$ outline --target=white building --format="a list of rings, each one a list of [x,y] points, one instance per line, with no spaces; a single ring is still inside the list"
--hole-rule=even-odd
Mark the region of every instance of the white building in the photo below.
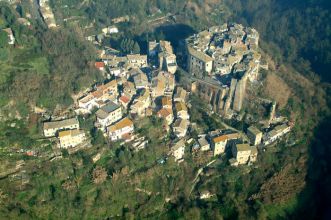
[[[198,141],[200,148],[201,151],[206,151],[210,150],[210,145],[208,141],[207,141],[205,136],[201,137],[198,139]]]
[[[176,102],[175,105],[175,107],[177,118],[186,119],[184,120],[189,120],[190,117],[188,113],[188,110],[184,102]]]
[[[15,38],[14,36],[11,28],[7,28],[2,30],[7,33],[8,39],[8,44],[10,45],[14,45],[15,43]]]
[[[58,131],[72,129],[79,129],[79,122],[77,118],[70,118],[72,119],[68,119],[60,121],[46,122],[44,124],[44,129],[43,127],[45,137],[51,137],[55,136]]]
[[[185,152],[185,141],[182,139],[174,145],[171,149],[171,152],[174,157],[175,157],[175,161],[178,161],[183,159]]]
[[[180,118],[176,120],[173,125],[173,131],[176,136],[180,138],[185,137],[189,125],[189,121],[184,119],[180,119]]]
[[[98,105],[96,98],[91,94],[89,94],[83,97],[78,100],[78,105],[80,109],[85,110],[86,110],[86,113],[88,113],[92,111],[94,107],[95,108],[99,108],[99,103]]]
[[[187,97],[188,94],[186,90],[181,87],[177,87],[176,89],[176,93],[174,95],[173,101],[176,102],[184,102],[185,104]]]
[[[110,26],[102,29],[103,34],[107,35],[108,34],[118,33],[119,31],[117,27],[115,26]]]
[[[262,139],[262,132],[260,130],[253,126],[250,126],[247,130],[247,135],[250,140],[251,144],[254,146],[259,145],[261,143]]]
[[[99,109],[96,113],[97,118],[97,122],[99,126],[102,130],[105,130],[106,127],[116,122],[122,118],[122,111],[120,106],[111,101],[106,105]]]
[[[212,139],[212,144],[211,144],[214,156],[224,153],[225,151],[228,140],[229,139],[227,135],[222,135],[217,137],[216,137]]]
[[[108,135],[111,141],[115,141],[123,139],[125,139],[125,135],[129,135],[133,133],[134,129],[134,125],[132,121],[126,117],[127,118],[125,118],[111,126],[107,127]]]
[[[148,66],[147,61],[147,55],[134,54],[130,54],[128,55],[127,56],[127,61],[129,65],[133,68],[139,68],[146,67]]]
[[[68,130],[59,132],[60,147],[63,148],[68,149],[66,148],[71,148],[75,147],[80,144],[86,139],[85,132],[81,130],[76,129],[74,130]]]
[[[264,145],[266,145],[270,144],[291,131],[291,126],[286,125],[288,124],[282,124],[284,125],[279,125],[277,126],[272,130],[265,135],[263,142],[264,140]]]
[[[213,58],[202,52],[190,47],[188,47],[188,69],[190,73],[194,73],[201,72],[211,73],[213,66]]]
[[[249,162],[254,162],[256,161],[258,152],[256,147],[254,146],[249,146],[249,144],[237,144],[232,147],[232,152],[233,156],[236,160],[236,162],[235,164],[239,165],[246,164]]]

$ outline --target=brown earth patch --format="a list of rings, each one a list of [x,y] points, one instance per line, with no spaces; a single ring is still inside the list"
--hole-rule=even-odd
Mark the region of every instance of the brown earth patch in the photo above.
[[[277,102],[279,106],[279,108],[281,108],[285,107],[292,92],[290,88],[284,80],[275,74],[274,73],[270,73],[269,75],[268,73],[265,83],[264,92],[267,96],[271,98]]]
[[[289,164],[284,167],[281,171],[275,174],[268,180],[262,185],[258,193],[252,195],[250,199],[257,199],[261,200],[264,204],[273,204],[277,203],[277,204],[285,202],[289,200],[299,193],[304,189],[306,183],[305,180],[306,172],[306,168],[305,163],[306,159],[303,157],[296,162],[298,164]]]

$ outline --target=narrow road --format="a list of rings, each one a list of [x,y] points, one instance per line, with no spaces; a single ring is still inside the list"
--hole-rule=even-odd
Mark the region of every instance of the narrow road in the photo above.
[[[192,183],[193,184],[190,191],[189,196],[190,196],[194,189],[198,181],[198,179],[200,175],[203,171],[203,169],[209,166],[215,162],[217,160],[215,159],[211,161],[203,167],[200,168],[197,173],[195,178],[194,179]]]
[[[161,21],[170,17],[174,15],[175,14],[169,14],[171,15],[167,15],[160,17],[156,18],[152,20],[148,20],[147,22],[149,23],[158,22],[156,21]]]

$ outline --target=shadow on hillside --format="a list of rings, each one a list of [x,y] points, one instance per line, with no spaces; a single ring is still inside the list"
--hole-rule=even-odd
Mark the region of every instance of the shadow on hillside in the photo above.
[[[155,28],[154,32],[157,34],[163,34],[166,40],[170,41],[174,47],[175,48],[177,48],[178,44],[179,41],[183,40],[197,32],[190,26],[185,24],[172,24],[170,25],[163,25]]]
[[[315,133],[315,140],[313,141],[309,150],[308,172],[306,178],[307,184],[305,189],[300,196],[300,203],[299,207],[297,211],[293,217],[296,219],[331,219],[331,117],[328,117],[316,128]]]

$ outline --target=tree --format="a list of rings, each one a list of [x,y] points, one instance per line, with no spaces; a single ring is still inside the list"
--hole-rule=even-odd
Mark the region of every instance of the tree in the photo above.
[[[136,42],[135,41],[133,48],[133,53],[138,54],[140,54],[140,47],[138,43]]]
[[[6,48],[1,48],[0,46],[0,61],[6,61],[8,58],[8,49]]]
[[[5,47],[8,43],[8,36],[6,32],[2,31],[0,31],[0,48],[3,47]]]
[[[107,178],[108,175],[106,169],[99,166],[98,166],[93,170],[92,175],[92,179],[95,184],[100,184],[104,182]]]
[[[92,135],[92,144],[95,145],[103,145],[105,143],[105,139],[103,134],[102,131],[101,131],[98,129],[93,129],[91,133]]]

